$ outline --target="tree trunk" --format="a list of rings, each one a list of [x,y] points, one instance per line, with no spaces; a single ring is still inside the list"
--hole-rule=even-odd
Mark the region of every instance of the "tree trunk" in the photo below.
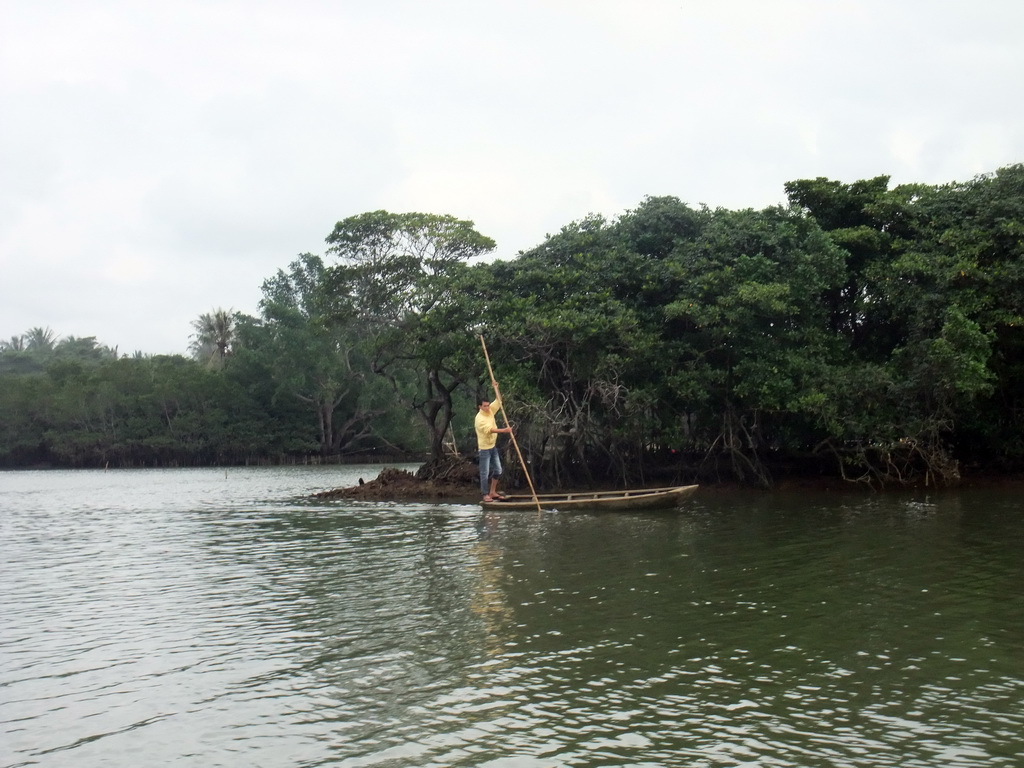
[[[430,371],[428,375],[427,399],[423,403],[416,406],[417,411],[421,414],[428,428],[430,441],[430,460],[437,461],[443,457],[444,449],[444,438],[452,421],[453,407],[451,393],[452,389],[442,384],[437,371]]]

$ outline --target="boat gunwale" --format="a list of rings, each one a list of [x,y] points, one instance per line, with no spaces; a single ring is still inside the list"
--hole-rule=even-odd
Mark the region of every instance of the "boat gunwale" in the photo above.
[[[487,510],[505,509],[525,509],[537,507],[538,501],[542,507],[560,504],[568,507],[591,506],[598,508],[607,505],[610,510],[616,502],[621,503],[627,508],[631,505],[638,503],[636,509],[644,502],[656,502],[691,493],[699,487],[696,483],[691,485],[673,486],[659,488],[631,489],[615,491],[586,491],[551,494],[540,494],[536,496],[516,494],[480,504]]]

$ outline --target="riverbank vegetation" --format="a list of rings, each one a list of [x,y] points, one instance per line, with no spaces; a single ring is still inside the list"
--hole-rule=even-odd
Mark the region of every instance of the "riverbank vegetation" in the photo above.
[[[324,255],[302,254],[265,281],[257,316],[217,309],[196,319],[191,357],[121,355],[90,338],[57,340],[50,329],[33,329],[0,345],[0,466],[161,466],[343,460],[361,456],[437,458],[454,449],[472,456],[474,403],[490,392],[478,335],[484,334],[523,454],[538,485],[634,484],[665,480],[736,481],[767,487],[790,475],[831,476],[878,486],[957,483],[965,474],[1020,472],[1024,467],[1024,166],[1014,165],[960,184],[891,186],[887,177],[844,183],[821,178],[785,184],[789,204],[756,211],[694,208],[672,197],[650,197],[612,221],[595,215],[571,223],[512,260],[482,260],[496,245],[468,222],[442,215],[371,212],[340,221],[327,238]]]

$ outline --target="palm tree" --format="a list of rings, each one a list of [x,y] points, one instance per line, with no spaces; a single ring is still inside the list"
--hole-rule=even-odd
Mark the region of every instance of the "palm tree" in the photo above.
[[[62,339],[55,345],[54,350],[57,356],[66,359],[72,359],[84,362],[97,362],[110,359],[118,359],[117,347],[111,347],[98,343],[95,336],[83,337],[78,337],[71,335]]]
[[[25,334],[26,349],[30,351],[41,352],[53,352],[57,339],[57,337],[51,328],[33,327]]]
[[[0,341],[0,351],[9,351],[16,352],[25,350],[25,336],[12,336],[8,341]]]
[[[213,368],[220,368],[231,353],[232,346],[235,340],[235,325],[236,315],[233,310],[216,309],[210,313],[203,313],[191,324],[195,332],[191,337],[189,348],[195,358]]]

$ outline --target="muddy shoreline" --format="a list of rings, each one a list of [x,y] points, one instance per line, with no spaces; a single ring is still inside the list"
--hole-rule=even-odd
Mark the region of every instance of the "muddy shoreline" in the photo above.
[[[441,501],[455,503],[477,503],[480,499],[479,486],[479,473],[477,465],[467,459],[459,459],[450,457],[439,462],[427,463],[414,473],[409,471],[392,467],[385,468],[375,479],[365,482],[361,478],[358,485],[333,489],[312,494],[315,499],[346,499],[388,502],[418,502]]]
[[[311,494],[315,499],[347,499],[367,501],[421,503],[425,502],[478,503],[480,499],[478,466],[466,458],[447,457],[439,462],[428,462],[415,472],[389,467],[380,472],[377,478],[352,486],[327,490]],[[695,481],[701,485],[701,492],[743,491],[753,493],[792,492],[861,492],[865,493],[921,491],[942,492],[969,488],[1024,489],[1024,475],[973,475],[964,478],[956,487],[919,486],[911,488],[893,488],[882,491],[833,477],[805,477],[797,476],[781,478],[772,489],[757,488],[734,482]],[[503,488],[506,492],[528,493],[528,489],[515,489]]]

